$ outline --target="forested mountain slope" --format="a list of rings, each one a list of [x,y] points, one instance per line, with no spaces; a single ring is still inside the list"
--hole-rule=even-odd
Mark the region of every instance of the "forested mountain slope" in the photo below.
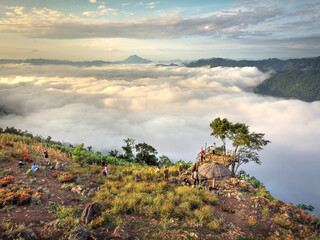
[[[254,61],[244,60],[239,61],[219,58],[203,59],[187,64],[188,67],[197,67],[209,65],[211,68],[220,66],[227,67],[257,67],[261,72],[274,71],[271,77],[267,79],[255,88],[254,92],[259,94],[289,98],[294,98],[310,102],[320,100],[320,57],[314,58],[290,59],[289,60],[271,59]]]

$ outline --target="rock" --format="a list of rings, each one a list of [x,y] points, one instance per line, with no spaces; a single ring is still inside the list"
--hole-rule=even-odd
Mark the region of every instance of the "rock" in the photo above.
[[[82,221],[87,224],[88,223],[95,219],[101,215],[101,205],[99,203],[95,202],[93,203],[88,205],[83,211],[81,215],[81,221]]]
[[[66,200],[62,200],[61,203],[61,205],[67,205],[68,203],[68,201]]]
[[[190,237],[194,238],[199,239],[198,235],[196,233],[192,232],[190,233]]]
[[[114,233],[115,236],[118,237],[123,238],[121,239],[125,240],[129,238],[129,234],[128,233],[125,229],[118,226],[118,227],[115,228]]]
[[[239,201],[245,200],[245,198],[242,194],[238,194],[237,196],[236,194],[236,199]]]
[[[110,239],[108,235],[104,233],[100,233],[95,231],[91,231],[88,229],[82,226],[77,226],[75,230],[75,233],[70,236],[69,239],[70,240],[99,240]]]
[[[64,167],[63,167],[62,163],[58,162],[55,166],[54,169],[60,171],[64,171]]]
[[[71,188],[71,191],[80,195],[81,195],[82,190],[83,192],[83,187],[80,185],[76,185],[75,187]]]

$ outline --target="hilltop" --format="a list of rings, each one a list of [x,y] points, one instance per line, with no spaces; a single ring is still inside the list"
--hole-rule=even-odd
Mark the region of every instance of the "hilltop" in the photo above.
[[[217,180],[216,189],[210,191],[205,185],[205,181],[201,181],[201,187],[182,185],[177,164],[169,167],[170,176],[168,181],[164,180],[162,172],[156,173],[156,166],[130,164],[122,159],[109,156],[96,157],[92,152],[78,148],[68,147],[39,138],[1,133],[0,141],[0,239],[168,239],[319,239],[319,219],[313,215],[272,197],[259,181],[245,174],[237,177]],[[100,174],[103,168],[100,164],[101,158],[111,166],[109,178]],[[40,166],[34,173],[30,168],[33,162]],[[43,156],[43,151],[48,151],[49,157],[47,162]],[[141,181],[137,183],[134,178],[135,173],[139,174]],[[18,160],[22,161],[27,165],[19,169]],[[185,164],[183,171],[188,175],[189,165]],[[83,155],[89,156],[85,162],[80,159]]]

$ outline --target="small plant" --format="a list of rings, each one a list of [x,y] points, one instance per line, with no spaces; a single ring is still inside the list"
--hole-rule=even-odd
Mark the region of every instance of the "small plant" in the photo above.
[[[251,216],[249,216],[247,222],[248,227],[250,227],[251,228],[256,226],[257,225],[257,221],[255,217]]]
[[[269,210],[268,206],[264,206],[264,207],[261,211],[263,217],[266,218],[270,215],[269,214],[270,210]]]
[[[14,177],[10,175],[9,175],[5,177],[0,180],[0,186],[3,187],[7,186],[8,184],[13,183],[14,179]]]
[[[66,182],[72,182],[74,178],[73,174],[69,173],[64,173],[62,174],[58,177],[59,181],[63,183]]]
[[[122,218],[118,216],[117,218],[116,216],[115,222],[116,226],[123,227],[124,225],[124,223],[122,219],[120,219]]]
[[[54,178],[58,178],[60,174],[60,172],[58,171],[56,171],[52,173],[52,177]]]
[[[224,212],[231,213],[231,214],[235,213],[235,209],[230,208],[232,207],[223,206],[221,207]]]
[[[297,230],[297,226],[292,223],[285,215],[278,214],[274,216],[273,221],[273,222],[277,224],[283,228],[288,230],[295,231]]]

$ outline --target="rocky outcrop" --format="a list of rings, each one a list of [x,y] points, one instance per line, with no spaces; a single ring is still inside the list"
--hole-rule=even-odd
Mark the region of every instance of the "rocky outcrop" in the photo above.
[[[87,224],[88,223],[95,219],[101,215],[101,206],[98,202],[94,202],[94,203],[89,204],[83,211],[81,215],[81,221]]]
[[[82,226],[77,226],[79,227],[76,227],[74,234],[72,234],[69,238],[69,240],[99,240],[112,239],[108,234],[104,233],[102,233],[90,230]]]
[[[118,226],[119,227],[116,227],[114,231],[114,235],[115,237],[119,237],[124,240],[128,239],[129,238],[129,234],[128,233],[126,229],[125,231],[125,229]]]

